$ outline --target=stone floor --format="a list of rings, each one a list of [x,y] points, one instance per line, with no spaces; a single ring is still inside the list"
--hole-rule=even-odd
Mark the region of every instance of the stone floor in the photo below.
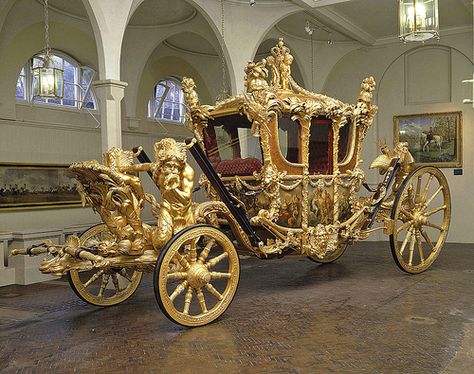
[[[103,309],[90,306],[79,300],[62,280],[29,286],[11,286],[0,288],[0,372],[10,373],[47,372],[112,372],[209,373],[217,372],[302,373],[473,373],[474,362],[474,245],[448,244],[429,272],[414,276],[401,273],[392,260],[387,243],[358,243],[333,265],[318,265],[304,258],[265,261],[254,259],[244,259],[239,289],[231,307],[217,322],[203,328],[187,329],[175,325],[162,315],[155,301],[151,276],[146,276],[135,296],[119,306]]]

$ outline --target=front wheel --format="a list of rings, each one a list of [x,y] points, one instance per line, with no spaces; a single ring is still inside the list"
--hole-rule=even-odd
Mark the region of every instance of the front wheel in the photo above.
[[[165,247],[160,254],[154,274],[154,286],[156,299],[161,310],[173,322],[190,327],[202,326],[210,323],[224,313],[231,303],[238,287],[240,275],[240,264],[238,255],[232,242],[221,230],[209,225],[195,225],[180,231]]]
[[[142,272],[126,268],[112,268],[110,269],[94,269],[87,271],[70,270],[68,273],[68,280],[71,287],[78,297],[90,304],[103,307],[116,305],[126,300],[133,295],[140,284],[142,277]],[[105,224],[99,224],[90,228],[81,234],[79,238],[82,247],[97,244],[102,241],[111,239],[111,234]]]
[[[450,223],[451,209],[451,203],[449,187],[445,175],[437,168],[429,166],[416,169],[407,176],[398,191],[394,200],[391,216],[393,228],[390,238],[390,243],[392,255],[396,263],[401,270],[413,274],[421,273],[429,268],[438,256],[446,239]]]

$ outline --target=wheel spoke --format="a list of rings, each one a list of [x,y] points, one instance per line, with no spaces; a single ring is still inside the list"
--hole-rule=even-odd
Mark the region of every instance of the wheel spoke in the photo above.
[[[112,274],[112,281],[115,288],[117,292],[117,293],[121,291],[119,284],[119,283],[118,279],[117,274]]]
[[[206,245],[204,249],[201,252],[198,261],[199,263],[203,264],[206,260],[210,252],[210,251],[215,244],[215,239],[211,239]]]
[[[214,296],[219,300],[221,300],[223,299],[223,295],[218,291],[217,290],[214,286],[209,283],[205,285],[205,288]]]
[[[210,272],[211,279],[215,280],[220,279],[228,279],[232,276],[231,275],[230,273],[216,272]]]
[[[416,236],[414,233],[411,237],[410,245],[409,250],[409,256],[408,265],[411,266],[412,266],[413,261],[414,247],[415,249]]]
[[[98,293],[98,297],[103,297],[104,292],[107,285],[109,281],[110,277],[110,275],[108,274],[104,274],[102,278],[102,282]]]
[[[429,205],[433,200],[439,193],[440,192],[443,190],[443,186],[440,186],[436,191],[424,204],[424,208],[428,207]]]
[[[187,315],[188,313],[189,315],[189,310],[193,295],[193,291],[192,287],[188,287],[188,289],[185,295],[185,299],[183,313]]]
[[[401,226],[397,228],[397,234],[404,230],[405,229],[409,227],[410,227],[413,222],[414,221],[410,220],[405,222],[401,225]]]
[[[213,258],[207,262],[206,266],[209,270],[210,269],[216,265],[221,261],[226,258],[228,258],[228,254],[229,253],[225,252],[220,255],[214,258]]]
[[[193,239],[190,244],[190,248],[189,261],[190,264],[195,263],[197,259],[197,243],[200,238],[200,237]]]
[[[432,175],[434,174],[430,174],[429,178],[428,179],[427,183],[425,187],[422,195],[420,199],[420,202],[424,202],[428,193],[429,189],[429,187],[434,176]]]
[[[439,231],[443,231],[443,228],[440,226],[436,224],[429,221],[427,221],[426,220],[425,225],[439,230]]]
[[[422,175],[419,175],[417,178],[416,188],[415,199],[416,202],[419,202],[421,189],[422,179]]]
[[[418,247],[418,248],[421,264],[422,266],[424,263],[424,256],[423,251],[421,238],[419,233],[418,232],[416,236],[416,240]]]
[[[184,270],[188,270],[190,268],[190,264],[189,263],[184,256],[177,252],[175,254],[175,258],[177,259],[179,263],[184,269]]]
[[[406,216],[410,218],[412,221],[414,218],[415,217],[411,214],[413,213],[411,213],[404,208],[402,208],[404,207],[400,208],[401,213],[402,213]]]
[[[432,215],[442,210],[446,210],[447,208],[447,206],[445,205],[438,207],[424,213],[424,217],[425,216],[427,217]]]
[[[173,293],[169,296],[172,301],[174,301],[176,297],[182,293],[188,286],[188,282],[186,280],[177,286]]]
[[[129,282],[132,282],[132,277],[128,274],[126,269],[124,268],[122,269],[121,269],[119,273],[122,277],[126,278]]]
[[[406,246],[412,235],[412,229],[409,229],[400,249],[400,255],[402,255],[404,251]]]
[[[99,270],[99,271],[92,275],[90,279],[85,283],[84,284],[84,288],[86,288],[92,283],[98,279],[104,272],[104,270]]]
[[[430,238],[426,232],[422,229],[420,229],[420,232],[422,236],[423,236],[425,240],[429,245],[431,248],[431,250],[434,250],[434,246]]]
[[[171,273],[168,273],[167,275],[167,279],[170,280],[183,280],[187,278],[187,272],[175,272]]]
[[[201,289],[200,288],[196,290],[196,294],[202,311],[203,313],[207,313],[208,312],[206,304],[204,295]]]

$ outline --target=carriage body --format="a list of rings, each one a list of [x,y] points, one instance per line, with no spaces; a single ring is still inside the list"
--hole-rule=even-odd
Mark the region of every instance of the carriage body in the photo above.
[[[249,62],[246,71],[247,92],[225,100],[213,106],[200,105],[194,82],[188,78],[183,78],[183,87],[190,112],[188,123],[213,168],[226,187],[244,206],[251,223],[265,243],[257,248],[252,248],[252,252],[258,256],[280,255],[285,252],[309,255],[322,261],[361,236],[361,228],[366,217],[367,206],[358,198],[357,193],[365,179],[363,171],[359,167],[362,142],[378,108],[371,103],[375,82],[371,77],[363,80],[356,105],[350,105],[324,95],[312,93],[300,87],[291,76],[291,54],[281,41],[272,51],[272,56],[257,63]],[[205,186],[210,200],[216,199],[211,183],[205,179],[200,182]]]
[[[281,39],[268,58],[249,63],[245,70],[246,92],[211,105],[201,105],[194,81],[183,77],[182,86],[188,108],[187,125],[194,136],[183,143],[167,138],[156,142],[154,160],[150,160],[140,147],[129,152],[115,147],[107,151],[102,164],[94,160],[75,163],[69,167],[80,183],[83,203],[92,207],[104,222],[87,230],[79,237],[71,236],[63,246],[47,242],[25,249],[14,250],[12,254],[51,254],[52,258],[43,260],[40,270],[45,273],[68,275],[71,286],[78,296],[89,303],[99,306],[115,305],[129,298],[138,287],[143,272],[153,272],[156,299],[163,313],[173,321],[186,326],[202,326],[215,320],[226,310],[235,295],[240,275],[239,250],[263,258],[282,257],[289,254],[304,255],[317,262],[329,263],[340,257],[348,245],[365,238],[376,230],[383,230],[390,238],[391,251],[397,266],[409,273],[419,273],[429,268],[439,254],[448,233],[451,205],[448,185],[442,171],[433,167],[416,168],[405,143],[396,144],[393,151],[385,144],[371,166],[379,169],[382,179],[374,189],[366,184],[364,173],[359,167],[363,141],[378,109],[372,102],[375,80],[371,77],[363,79],[356,103],[352,105],[302,88],[291,77],[292,55]],[[187,159],[188,150],[203,171],[198,183],[207,192],[207,202],[192,202],[195,174]],[[144,191],[138,172],[147,172],[160,190],[160,199]],[[149,204],[157,224],[146,224],[141,216],[145,204]],[[364,197],[359,192],[363,185],[369,191]]]

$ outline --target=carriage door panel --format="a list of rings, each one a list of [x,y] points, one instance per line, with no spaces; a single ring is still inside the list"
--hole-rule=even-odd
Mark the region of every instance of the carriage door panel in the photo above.
[[[303,204],[302,197],[302,184],[297,182],[302,179],[304,167],[302,161],[301,127],[299,122],[292,120],[289,115],[284,115],[278,119],[278,125],[275,129],[276,140],[273,145],[272,160],[279,172],[286,171],[287,173],[283,181],[279,191],[280,199],[280,208],[279,217],[277,223],[282,226],[295,228],[302,226],[302,208]]]
[[[333,138],[332,121],[328,119],[312,118],[311,122],[309,140],[309,156],[308,165],[310,174],[332,174],[333,170]]]
[[[309,226],[315,226],[319,224],[327,225],[333,222],[334,196],[334,188],[331,175],[333,174],[333,144],[334,138],[333,134],[332,121],[329,119],[320,117],[316,118],[312,117],[309,136],[308,159],[308,169],[310,176],[310,182],[308,188],[308,199],[309,211],[308,222]]]

